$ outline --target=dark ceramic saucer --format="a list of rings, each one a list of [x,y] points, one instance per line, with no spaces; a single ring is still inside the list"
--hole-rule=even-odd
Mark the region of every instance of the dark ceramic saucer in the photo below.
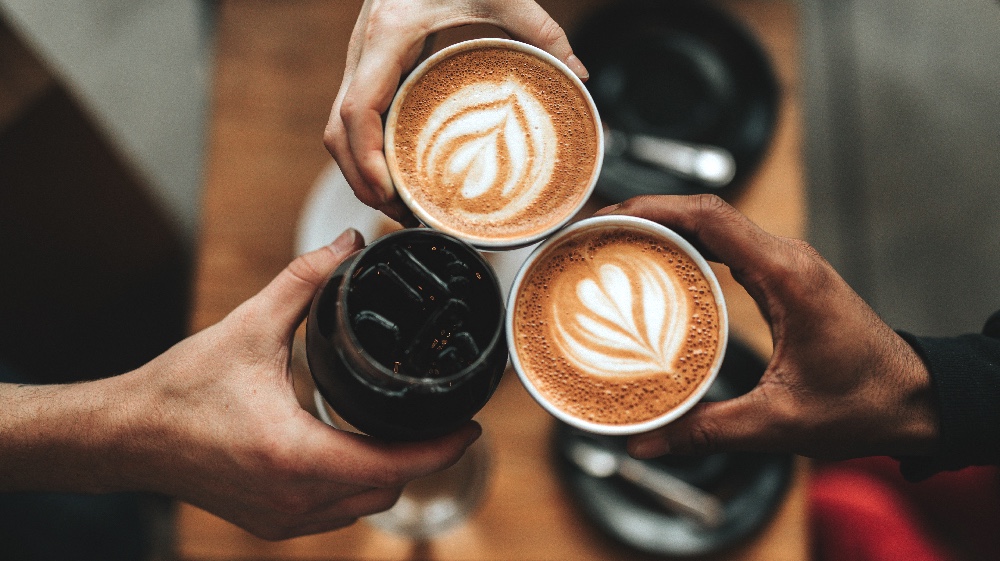
[[[736,176],[728,186],[718,189],[706,188],[681,177],[630,159],[627,155],[606,155],[596,193],[611,204],[641,194],[688,194],[711,191],[726,195],[745,181],[763,157],[773,135],[778,107],[779,91],[769,59],[752,34],[727,13],[708,2],[692,0],[622,2],[593,15],[572,36],[573,49],[591,73],[587,85],[606,125],[620,131],[723,147],[731,153],[736,163]]]
[[[714,494],[722,500],[725,510],[724,522],[718,528],[706,528],[687,518],[666,510],[642,490],[618,477],[596,478],[582,472],[567,459],[567,450],[574,439],[584,438],[598,441],[615,450],[624,452],[625,438],[594,436],[560,424],[555,432],[554,443],[556,464],[563,481],[585,514],[596,527],[622,543],[647,553],[677,557],[701,556],[729,548],[752,536],[770,520],[785,494],[792,476],[793,456],[786,454],[726,453],[703,457],[669,456],[647,461],[656,468],[668,472]],[[763,361],[739,341],[731,337],[721,371],[709,394],[716,400],[728,399],[745,393],[754,387],[766,368]]]

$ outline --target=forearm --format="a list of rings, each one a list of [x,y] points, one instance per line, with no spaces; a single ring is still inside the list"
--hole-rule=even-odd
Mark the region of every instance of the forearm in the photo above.
[[[128,489],[132,486],[122,472],[129,440],[128,425],[135,401],[129,395],[135,376],[126,375],[97,381],[62,385],[38,385],[0,384],[0,491],[27,490],[90,492],[104,492]]]

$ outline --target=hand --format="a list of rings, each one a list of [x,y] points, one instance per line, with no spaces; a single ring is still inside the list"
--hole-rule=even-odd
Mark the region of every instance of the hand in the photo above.
[[[475,23],[488,23],[499,27],[515,39],[535,45],[565,62],[572,71],[585,80],[588,74],[581,62],[575,57],[562,28],[533,0],[365,0],[351,36],[344,75],[324,136],[324,141],[358,198],[367,205],[380,210],[393,219],[411,226],[416,221],[397,196],[390,178],[383,150],[382,116],[388,109],[402,76],[413,68],[429,46],[429,38],[440,30]]]
[[[393,505],[406,482],[454,464],[480,431],[473,425],[440,440],[415,444],[392,444],[329,428],[302,409],[295,398],[289,369],[290,342],[316,291],[341,260],[364,244],[359,234],[348,231],[335,244],[298,258],[260,293],[215,326],[178,345],[145,367],[144,380],[158,386],[142,436],[156,435],[163,451],[176,451],[172,454],[153,453],[148,459],[153,487],[192,502],[265,538],[282,538],[329,530],[349,524],[358,517],[384,510]]]
[[[332,530],[349,524],[359,517],[390,508],[408,481],[453,465],[481,432],[479,426],[471,422],[451,435],[421,443],[390,443],[330,428],[301,408],[296,400],[290,370],[290,344],[318,287],[343,259],[364,245],[360,235],[350,229],[331,245],[297,258],[258,294],[241,305],[220,322],[183,341],[136,371],[104,380],[65,386],[18,387],[0,384],[0,449],[0,489],[24,488],[82,491],[146,490],[171,495],[198,506],[269,540]]]
[[[873,455],[921,455],[933,452],[939,428],[930,390],[930,376],[919,356],[900,336],[890,329],[813,248],[803,241],[769,235],[716,196],[661,196],[639,197],[602,210],[597,214],[626,214],[650,219],[677,231],[704,252],[707,258],[723,262],[755,301],[770,326],[775,351],[761,381],[749,394],[727,401],[699,404],[683,417],[660,429],[628,439],[630,454],[643,459],[667,453],[702,454],[733,450],[786,451],[813,457],[834,459]]]

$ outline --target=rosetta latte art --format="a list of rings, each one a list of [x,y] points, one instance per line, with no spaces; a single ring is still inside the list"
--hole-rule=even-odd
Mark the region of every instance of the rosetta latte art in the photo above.
[[[628,259],[606,260],[596,268],[596,277],[579,280],[575,287],[575,300],[562,300],[568,308],[555,312],[556,324],[555,336],[566,357],[577,367],[593,375],[604,377],[630,377],[672,372],[687,334],[690,303],[685,290],[654,261],[633,255]]]
[[[557,145],[555,128],[545,107],[523,86],[512,78],[500,83],[471,84],[457,91],[435,109],[417,139],[416,148],[418,176],[437,179],[427,184],[441,184],[457,204],[453,210],[474,221],[506,220],[523,211],[542,194],[553,173]]]

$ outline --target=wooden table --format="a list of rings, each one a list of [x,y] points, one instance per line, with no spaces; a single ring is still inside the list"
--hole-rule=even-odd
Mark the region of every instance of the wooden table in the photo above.
[[[321,142],[322,131],[341,79],[348,39],[360,6],[360,0],[225,0],[220,3],[217,53],[192,328],[198,330],[215,322],[266,284],[293,256],[296,223],[309,188],[330,159]],[[181,503],[176,520],[178,557],[187,560],[256,559],[331,559],[360,560],[427,559],[607,560],[643,558],[599,534],[575,508],[551,467],[547,443],[553,422],[510,374],[480,416],[495,452],[493,475],[486,500],[470,523],[420,548],[361,523],[340,531],[274,543],[260,540],[198,508]],[[724,3],[757,34],[773,58],[783,93],[778,133],[762,167],[734,204],[767,230],[783,236],[803,237],[806,217],[801,156],[800,90],[797,80],[797,11],[794,2],[777,0],[730,0]],[[800,560],[808,558],[805,500],[806,463],[799,462],[790,492],[774,518],[760,534],[719,559]],[[772,350],[767,329],[753,302],[724,269],[719,267],[734,330],[765,356]],[[541,2],[567,30],[603,0]]]

